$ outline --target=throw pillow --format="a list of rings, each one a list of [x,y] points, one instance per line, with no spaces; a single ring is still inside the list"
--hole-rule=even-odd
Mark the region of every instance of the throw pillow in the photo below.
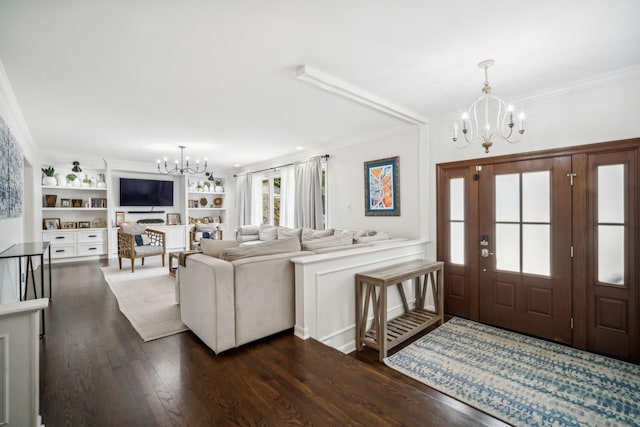
[[[145,225],[139,224],[135,224],[133,225],[121,225],[120,227],[122,231],[128,234],[140,234],[140,235],[146,232],[147,226]]]
[[[391,236],[386,232],[377,232],[377,233],[373,235],[363,236],[358,237],[354,239],[355,243],[365,243],[374,241],[387,240],[391,239]]]
[[[309,228],[304,227],[302,231],[302,235],[301,237],[303,242],[305,241],[317,239],[325,237],[333,236],[335,230],[331,228],[332,229],[320,230],[316,230]]]
[[[233,240],[216,240],[206,239],[201,241],[201,247],[203,254],[217,258],[221,258],[222,252],[226,249],[238,247],[240,242]]]
[[[277,238],[277,227],[273,226],[261,226],[261,227],[258,234],[259,235],[259,239],[265,241],[269,241],[276,240]]]
[[[301,241],[301,236],[302,230],[303,229],[299,228],[294,229],[280,226],[281,227],[277,227],[277,239],[279,240],[291,238],[296,238]]]
[[[292,252],[297,252],[301,250],[300,242],[294,238],[291,239],[275,240],[255,245],[241,246],[236,248],[226,249],[222,252],[221,258],[228,261],[233,261],[239,259],[264,255],[268,255]]]
[[[199,224],[195,224],[196,230],[196,232],[212,232],[217,228],[212,224],[203,224],[197,223]]]
[[[135,242],[136,246],[138,246],[149,245],[150,241],[150,240],[149,236],[145,233],[141,233],[143,234],[135,234],[134,237]]]
[[[302,249],[312,251],[316,250],[330,247],[343,246],[348,246],[353,244],[353,240],[350,233],[341,233],[336,235],[312,240],[303,242],[302,245]]]

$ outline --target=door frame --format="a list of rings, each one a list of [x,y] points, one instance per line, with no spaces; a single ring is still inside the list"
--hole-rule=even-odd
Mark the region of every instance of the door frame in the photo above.
[[[436,164],[436,219],[437,231],[436,240],[437,260],[448,260],[446,249],[447,245],[444,230],[448,230],[447,222],[448,216],[441,213],[448,201],[448,192],[444,191],[449,174],[455,170],[466,170],[466,179],[473,178],[476,168],[486,164],[496,164],[541,159],[562,156],[571,156],[573,173],[584,178],[587,172],[587,159],[589,154],[620,151],[636,149],[637,164],[640,164],[640,138],[613,141],[492,157],[488,157]],[[586,217],[580,217],[573,221],[572,232],[573,236],[572,299],[574,324],[573,333],[573,346],[582,349],[587,348],[587,315],[588,305],[587,290],[588,244],[587,233],[588,225]],[[479,256],[476,246],[469,244],[475,241],[475,236],[465,238],[465,267],[468,302],[468,319],[479,321],[479,296],[478,292]],[[576,179],[574,183],[572,201],[574,211],[587,213],[588,205],[587,194],[588,184],[585,179]],[[477,185],[470,185],[468,180],[465,189],[465,197],[471,205],[477,206],[478,196]],[[636,297],[635,306],[640,309],[640,267],[635,271]],[[640,242],[640,225],[632,233],[636,242]],[[640,251],[636,247],[634,263],[640,266]],[[640,339],[636,346],[636,362],[640,360]],[[640,224],[640,209],[636,209],[635,214],[636,224]],[[635,319],[637,330],[640,330],[640,315]],[[636,199],[640,204],[640,194],[636,194]],[[450,266],[445,261],[445,273]],[[637,193],[640,193],[640,186],[637,186]],[[465,212],[470,209],[465,205]],[[447,286],[445,281],[445,296]],[[445,313],[447,309],[445,301]]]

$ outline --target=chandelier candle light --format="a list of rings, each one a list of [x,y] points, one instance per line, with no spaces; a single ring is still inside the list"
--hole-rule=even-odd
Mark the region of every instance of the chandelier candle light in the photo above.
[[[179,146],[181,152],[180,157],[180,161],[175,160],[175,164],[173,168],[169,169],[166,156],[164,159],[164,170],[161,169],[161,160],[157,160],[157,167],[159,172],[165,174],[174,174],[179,175],[192,174],[196,174],[205,173],[207,170],[207,160],[208,159],[204,158],[204,166],[201,170],[198,158],[196,161],[196,167],[189,167],[189,157],[184,157],[184,152],[185,146]]]
[[[486,154],[493,144],[492,138],[496,137],[510,143],[516,143],[520,141],[525,130],[524,125],[525,114],[521,111],[518,115],[518,131],[512,140],[514,125],[514,108],[512,104],[507,105],[503,100],[491,94],[491,87],[488,81],[488,68],[494,65],[494,60],[484,60],[478,64],[478,68],[484,69],[485,77],[484,85],[481,90],[483,94],[476,101],[472,103],[468,110],[461,115],[463,140],[461,146],[458,141],[459,122],[455,123],[453,127],[453,141],[457,148],[465,148],[476,140],[482,143]],[[492,130],[492,123],[495,123],[495,130]]]

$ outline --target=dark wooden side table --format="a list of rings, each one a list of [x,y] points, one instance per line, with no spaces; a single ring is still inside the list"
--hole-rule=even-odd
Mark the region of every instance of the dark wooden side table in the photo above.
[[[387,355],[388,350],[407,340],[430,326],[443,323],[444,300],[443,285],[443,273],[444,263],[439,261],[431,262],[420,260],[416,260],[396,264],[382,268],[357,274],[355,279],[356,307],[356,350],[361,351],[364,344],[379,351],[379,360],[383,360]],[[404,310],[404,314],[394,319],[387,321],[387,288],[396,285],[401,297]],[[416,300],[414,309],[410,309],[407,301],[402,282],[408,280],[414,280]],[[425,306],[429,284],[431,284],[432,294],[435,307],[435,311],[427,310]],[[373,316],[371,327],[367,330],[367,324],[370,302],[372,306]]]
[[[32,257],[36,256],[40,258],[41,294],[41,298],[45,298],[44,287],[44,253],[48,251],[49,299],[51,299],[52,295],[51,262],[51,250],[49,242],[26,242],[13,245],[0,253],[0,259],[18,258],[18,272],[19,300],[21,301],[27,298],[28,281],[30,272],[34,295],[34,298],[38,298],[35,281],[34,268]],[[22,258],[26,258],[27,262],[25,269],[25,285],[24,296],[22,293],[22,289],[20,288],[22,276]],[[41,335],[45,335],[45,329],[44,308],[41,318]]]

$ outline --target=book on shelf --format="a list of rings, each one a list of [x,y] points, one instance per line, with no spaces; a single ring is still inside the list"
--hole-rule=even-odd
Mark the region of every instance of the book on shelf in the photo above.
[[[107,206],[107,199],[105,198],[89,198],[90,206],[92,208],[106,208]]]

